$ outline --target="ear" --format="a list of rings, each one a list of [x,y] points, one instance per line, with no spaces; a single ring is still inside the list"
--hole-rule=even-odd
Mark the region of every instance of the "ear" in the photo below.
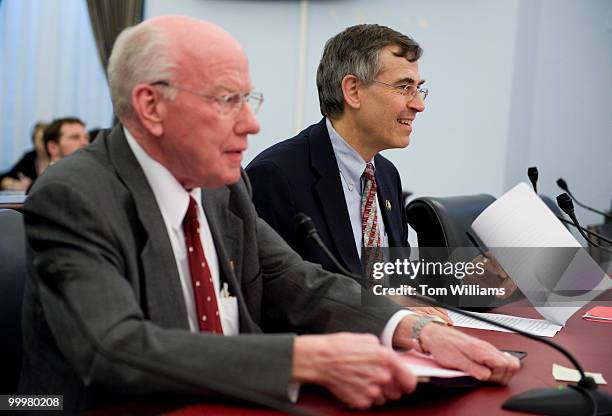
[[[60,159],[60,155],[59,146],[57,142],[53,141],[48,141],[46,144],[46,150],[48,153],[51,161],[56,161]]]
[[[152,86],[148,84],[138,84],[132,91],[132,104],[135,116],[146,130],[152,135],[158,137],[164,133],[163,121],[166,114],[166,104],[161,98],[161,93]]]
[[[353,74],[349,74],[344,76],[341,82],[341,86],[343,95],[346,105],[352,108],[356,109],[360,108],[361,103],[360,102],[359,88],[362,85],[360,80]]]

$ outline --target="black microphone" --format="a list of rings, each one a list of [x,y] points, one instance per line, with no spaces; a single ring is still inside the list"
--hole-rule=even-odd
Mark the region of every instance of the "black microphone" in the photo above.
[[[142,359],[141,357],[108,349],[96,339],[68,298],[62,291],[58,291],[77,325],[97,353],[111,362],[116,362],[158,377],[178,383],[197,390],[209,390],[230,397],[246,401],[279,411],[302,416],[317,416],[322,414],[317,412],[303,409],[296,406],[254,391],[246,390],[231,384],[219,382],[207,377],[206,383],[192,374],[159,362],[154,363]]]
[[[596,209],[583,204],[576,199],[570,191],[566,181],[562,178],[559,178],[556,182],[559,187],[566,192],[577,205],[592,212],[599,214],[612,221],[612,215],[610,214]]]
[[[511,331],[528,338],[545,344],[555,349],[564,355],[580,373],[580,380],[576,385],[570,384],[565,388],[532,389],[511,398],[504,402],[502,408],[509,410],[540,413],[563,416],[570,415],[584,415],[589,410],[587,406],[590,402],[592,415],[601,415],[612,414],[612,395],[600,390],[594,380],[586,375],[582,367],[573,355],[566,349],[552,341],[471,313],[440,302],[428,296],[415,294],[410,296],[432,306],[441,307],[482,322]],[[342,273],[358,281],[362,286],[367,288],[362,282],[369,282],[366,278],[350,272],[340,264],[318,235],[316,228],[309,217],[302,213],[298,213],[295,218],[297,223],[302,225],[302,229],[307,232],[306,236],[313,239]]]
[[[571,198],[567,193],[563,193],[556,196],[558,206],[568,215],[584,239],[591,244],[596,247],[600,249],[609,253],[612,253],[612,249],[607,247],[602,246],[589,238],[583,231],[583,229],[580,225],[575,214],[574,206]]]
[[[528,170],[528,176],[532,184],[535,193],[537,194],[537,187],[538,175],[539,175],[537,167],[529,167]],[[612,241],[606,237],[600,234],[590,230],[584,227],[580,226],[579,228],[583,231],[590,235],[598,238],[612,245]],[[577,225],[572,222],[567,220],[561,216],[555,214],[559,220],[565,224],[569,225],[578,229]],[[563,186],[568,187],[563,179],[559,179],[556,183],[562,182]]]
[[[537,167],[529,167],[528,170],[528,176],[532,184],[534,191],[536,194],[538,193],[537,188],[537,184],[539,173]]]
[[[311,218],[304,213],[300,212],[295,216],[294,220],[298,229],[298,233],[302,233],[306,239],[313,239],[319,247],[332,262],[341,273],[356,280],[362,287],[367,288],[368,280],[359,274],[353,273],[346,268],[340,263],[320,237]]]

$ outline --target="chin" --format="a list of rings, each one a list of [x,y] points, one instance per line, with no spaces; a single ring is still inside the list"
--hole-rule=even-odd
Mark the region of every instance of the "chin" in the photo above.
[[[223,176],[223,181],[225,185],[230,185],[234,184],[240,180],[241,176],[241,172],[240,168],[237,168],[236,170],[232,172],[228,172],[228,174]]]
[[[410,144],[410,138],[407,136],[405,136],[400,138],[393,143],[394,144],[392,148],[400,149],[405,148]]]

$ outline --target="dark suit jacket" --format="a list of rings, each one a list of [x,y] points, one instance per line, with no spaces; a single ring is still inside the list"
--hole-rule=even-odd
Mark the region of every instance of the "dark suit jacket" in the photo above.
[[[143,395],[158,392],[180,394],[207,392],[170,380],[163,369],[156,375],[104,358],[96,352],[66,306],[66,300],[71,304],[96,339],[109,350],[133,356],[153,365],[164,365],[191,375],[204,384],[209,380],[286,399],[292,363],[293,334],[263,335],[266,326],[283,327],[299,333],[349,331],[380,334],[387,320],[399,308],[390,302],[383,308],[367,311],[360,307],[360,287],[352,280],[325,272],[319,267],[301,260],[265,222],[259,219],[251,201],[250,186],[245,176],[235,185],[202,191],[202,200],[218,253],[221,276],[238,299],[240,332],[251,335],[230,337],[190,332],[176,264],[163,219],[148,181],[128,145],[120,125],[111,131],[105,131],[93,144],[50,167],[34,186],[25,205],[25,218],[28,247],[28,272],[24,301],[24,358],[20,391],[24,393],[64,394],[64,408],[70,413],[86,408],[109,404],[124,395]]]
[[[321,264],[325,270],[340,272],[316,244],[298,233],[294,218],[300,211],[311,217],[323,241],[340,261],[353,273],[361,273],[361,267],[343,191],[337,163],[324,119],[318,123],[307,128],[294,137],[274,145],[264,151],[253,160],[246,169],[253,188],[253,200],[259,214],[270,225],[306,260]],[[390,247],[407,247],[408,229],[401,195],[402,191],[400,177],[394,165],[380,154],[374,157],[378,202],[381,210]],[[390,202],[391,210],[387,209],[386,201]]]

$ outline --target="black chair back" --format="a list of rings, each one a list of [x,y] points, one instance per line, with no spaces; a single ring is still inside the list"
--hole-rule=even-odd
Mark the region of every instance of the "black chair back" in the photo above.
[[[2,340],[0,344],[0,366],[2,373],[0,380],[0,393],[5,394],[13,394],[17,392],[22,356],[22,339],[21,324],[23,291],[26,274],[25,248],[25,233],[22,213],[11,210],[0,210],[0,263],[1,267],[0,284],[0,330],[2,334]]]
[[[472,245],[465,232],[470,230],[471,224],[479,214],[495,200],[493,196],[486,194],[449,197],[422,197],[411,201],[406,207],[408,223],[417,233],[419,247],[445,247],[449,248],[460,247],[471,247]]]
[[[422,197],[411,201],[406,208],[408,224],[417,232],[419,251],[419,258],[427,261],[440,262],[472,261],[479,253],[467,236],[465,231],[470,231],[471,224],[479,214],[495,200],[493,196],[486,194],[477,195],[448,197]],[[460,307],[472,306],[478,304],[468,296],[452,295],[448,288],[452,281],[444,278],[434,279],[429,278],[425,283],[430,287],[447,288],[446,295],[434,296],[440,301]],[[483,244],[475,237],[479,244]]]

